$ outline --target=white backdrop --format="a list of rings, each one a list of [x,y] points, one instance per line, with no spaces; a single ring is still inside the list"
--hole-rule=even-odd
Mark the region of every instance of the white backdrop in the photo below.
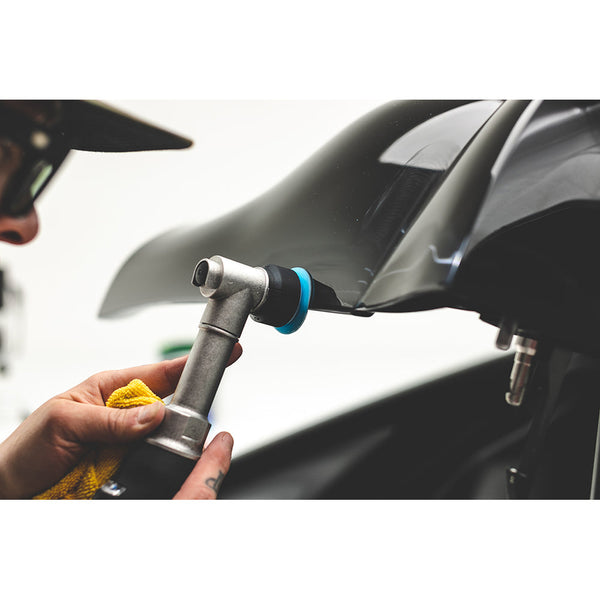
[[[190,150],[128,154],[74,153],[38,202],[42,232],[28,247],[0,247],[0,263],[25,293],[25,315],[11,347],[10,371],[0,380],[0,437],[5,437],[25,415],[44,401],[98,371],[155,361],[159,358],[159,348],[166,343],[194,339],[203,305],[175,305],[151,307],[121,320],[99,320],[96,314],[112,277],[126,258],[144,242],[174,226],[207,222],[247,202],[269,189],[351,121],[378,105],[381,101],[113,101],[115,106],[192,138],[196,144]],[[213,434],[226,428],[235,438],[235,455],[322,419],[435,375],[498,355],[494,347],[496,329],[481,322],[476,315],[449,309],[423,313],[395,315],[379,314],[367,319],[311,312],[299,333],[284,337],[272,329],[249,321],[241,340],[245,352],[239,362],[228,369],[213,408]]]

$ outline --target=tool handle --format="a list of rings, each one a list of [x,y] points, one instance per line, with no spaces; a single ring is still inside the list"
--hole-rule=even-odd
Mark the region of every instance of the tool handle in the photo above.
[[[196,460],[186,458],[146,442],[140,442],[127,454],[118,470],[109,482],[101,487],[95,495],[93,499],[171,499],[178,491],[196,464]]]

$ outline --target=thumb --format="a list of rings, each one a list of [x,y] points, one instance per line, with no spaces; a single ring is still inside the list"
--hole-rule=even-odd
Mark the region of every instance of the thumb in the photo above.
[[[80,443],[100,442],[109,443],[125,443],[139,439],[148,434],[158,426],[164,418],[165,408],[162,402],[158,401],[148,405],[134,408],[120,409],[93,405],[79,404],[77,410],[72,410],[66,415],[64,425]]]

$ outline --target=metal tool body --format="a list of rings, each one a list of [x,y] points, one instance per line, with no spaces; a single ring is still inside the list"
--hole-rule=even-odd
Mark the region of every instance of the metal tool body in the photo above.
[[[172,399],[166,408],[166,415],[160,426],[125,458],[117,474],[98,491],[95,498],[170,498],[179,488],[201,455],[210,427],[208,414],[234,346],[241,334],[249,315],[255,312],[257,321],[277,326],[294,322],[297,329],[303,320],[303,315],[297,316],[302,298],[306,298],[300,279],[292,270],[270,265],[266,267],[252,267],[218,256],[199,261],[194,271],[192,282],[208,300],[199,327],[198,333]]]
[[[209,299],[200,324],[197,336],[171,402],[167,407],[165,419],[159,428],[148,438],[147,442],[191,459],[199,459],[210,427],[207,417],[231,353],[242,332],[250,312],[261,304],[266,296],[268,288],[268,276],[263,268],[254,268],[220,257],[200,261],[194,273],[194,283],[199,286],[201,294]]]

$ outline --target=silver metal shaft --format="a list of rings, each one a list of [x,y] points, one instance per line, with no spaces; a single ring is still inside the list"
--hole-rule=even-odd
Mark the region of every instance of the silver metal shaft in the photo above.
[[[514,406],[521,406],[524,397],[531,369],[537,352],[538,341],[530,338],[518,337],[516,343],[516,352],[510,378],[510,387],[505,396],[507,403]]]
[[[268,290],[268,277],[263,268],[253,268],[218,256],[205,259],[197,265],[194,275],[194,281],[200,288],[201,293],[209,299],[202,318],[197,336],[162,424],[146,441],[188,458],[196,459],[200,457],[210,426],[207,417],[232,351],[241,334],[249,314],[263,302]]]

